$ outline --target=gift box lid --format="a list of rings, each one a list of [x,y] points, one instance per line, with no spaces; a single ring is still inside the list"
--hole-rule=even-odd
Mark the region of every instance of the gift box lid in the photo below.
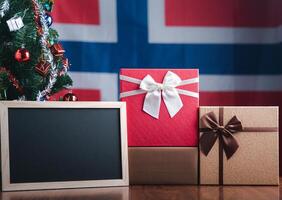
[[[128,139],[129,146],[198,146],[198,124],[199,88],[198,77],[199,79],[198,69],[121,69],[120,74],[121,78],[120,83],[121,101],[127,101]],[[176,114],[172,117],[167,105],[164,101],[164,96],[160,92],[161,100],[158,118],[154,117],[143,110],[144,104],[148,91],[138,93],[128,96],[123,96],[123,94],[134,91],[140,91],[140,84],[148,75],[158,84],[163,84],[163,83],[167,76],[171,72],[173,73],[172,77],[177,77],[182,81],[189,84],[180,85],[175,87],[179,92],[179,96],[183,105]],[[181,91],[189,91],[187,92],[193,96],[182,94]],[[133,81],[124,80],[124,77],[131,78]]]

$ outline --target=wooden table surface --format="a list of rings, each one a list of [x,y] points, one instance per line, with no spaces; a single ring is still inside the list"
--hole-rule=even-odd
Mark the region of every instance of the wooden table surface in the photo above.
[[[1,192],[1,199],[6,200],[77,200],[148,200],[224,200],[222,199],[231,200],[276,200],[280,199],[280,191],[282,191],[282,186],[227,186],[223,187],[213,186],[129,186],[131,187],[111,188],[102,188],[80,189],[56,190],[33,191],[17,192]]]

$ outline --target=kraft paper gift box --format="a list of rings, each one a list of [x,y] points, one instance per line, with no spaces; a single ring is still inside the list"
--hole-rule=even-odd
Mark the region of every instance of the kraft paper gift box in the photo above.
[[[129,147],[129,180],[130,184],[198,184],[198,148],[194,147]]]
[[[278,107],[200,107],[200,136],[199,143],[200,149],[199,153],[200,167],[200,184],[223,185],[279,185],[279,154],[278,143],[279,139],[278,132]]]
[[[128,143],[130,147],[190,147],[194,147],[198,146],[198,127],[199,87],[198,69],[193,69],[121,69],[120,74],[120,93],[121,101],[125,101],[127,105]]]

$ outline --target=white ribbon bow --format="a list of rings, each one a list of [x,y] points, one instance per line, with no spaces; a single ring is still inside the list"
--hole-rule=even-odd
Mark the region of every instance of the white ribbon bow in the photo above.
[[[176,88],[181,82],[181,80],[179,76],[178,76],[174,73],[169,71],[165,76],[162,84],[158,83],[156,83],[154,79],[149,75],[148,75],[141,81],[140,88],[146,91],[147,91],[144,102],[143,109],[145,112],[158,119],[159,117],[160,108],[161,102],[161,97],[163,97],[164,102],[166,106],[171,117],[174,117],[177,113],[183,106],[182,100],[181,99]]]
[[[126,81],[133,83],[140,84],[140,90],[135,90],[121,93],[120,96],[122,98],[139,94],[147,93],[146,94],[143,106],[143,111],[144,111],[153,117],[158,119],[160,110],[161,102],[162,97],[169,113],[170,117],[174,117],[179,111],[183,106],[183,104],[179,94],[181,94],[197,98],[199,97],[198,93],[193,92],[180,89],[176,88],[177,86],[195,83],[199,82],[199,78],[189,79],[182,81],[180,77],[174,73],[170,71],[168,71],[165,76],[162,83],[158,83],[149,75],[146,76],[141,80],[126,76],[120,74],[120,79]]]

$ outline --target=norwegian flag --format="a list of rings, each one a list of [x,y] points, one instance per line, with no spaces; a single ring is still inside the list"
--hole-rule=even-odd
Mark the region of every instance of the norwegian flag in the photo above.
[[[68,56],[72,64],[71,69],[71,75],[74,81],[74,86],[81,100],[118,100],[118,72],[121,67],[138,68],[200,68],[200,105],[282,105],[282,0],[276,0],[176,0],[79,0],[61,0],[56,2],[55,9],[53,13],[56,28],[59,32]]]

